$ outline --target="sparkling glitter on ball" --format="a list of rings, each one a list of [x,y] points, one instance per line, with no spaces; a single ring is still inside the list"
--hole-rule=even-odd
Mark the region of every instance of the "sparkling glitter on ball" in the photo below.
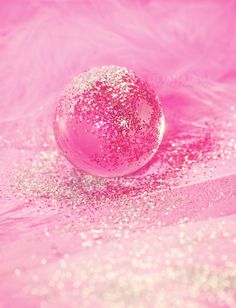
[[[58,145],[67,159],[78,169],[97,176],[110,177],[127,175],[136,171],[142,167],[153,157],[159,146],[163,135],[164,127],[164,118],[160,103],[155,93],[146,82],[141,79],[133,72],[124,67],[110,66],[95,67],[73,79],[59,99],[56,111],[54,126],[55,137]]]

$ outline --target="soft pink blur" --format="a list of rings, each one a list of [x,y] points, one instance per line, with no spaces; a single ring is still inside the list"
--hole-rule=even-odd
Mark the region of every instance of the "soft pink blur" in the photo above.
[[[236,187],[235,135],[236,131],[236,0],[181,0],[162,1],[149,0],[121,1],[8,1],[0,0],[0,193],[0,307],[166,307],[234,307],[236,303],[236,245],[236,211],[235,207]],[[70,175],[71,166],[65,162],[56,171],[47,169],[38,155],[50,156],[56,149],[52,129],[52,116],[59,93],[74,75],[94,66],[111,64],[129,67],[149,82],[158,93],[165,113],[166,129],[163,142],[156,156],[147,167],[138,172],[133,182],[103,182],[99,179],[79,177],[78,196],[72,185],[77,178]],[[14,180],[24,168],[29,189]],[[31,182],[36,183],[33,191]],[[89,180],[92,186],[86,186]]]

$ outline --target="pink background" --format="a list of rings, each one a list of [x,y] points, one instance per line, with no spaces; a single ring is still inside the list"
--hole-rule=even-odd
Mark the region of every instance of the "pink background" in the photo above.
[[[109,1],[6,1],[0,0],[0,227],[0,307],[161,307],[236,307],[236,231],[235,227],[236,163],[235,157],[236,107],[236,1],[232,0]],[[59,93],[73,76],[93,66],[110,64],[127,66],[149,82],[160,96],[166,119],[166,131],[161,147],[152,161],[134,177],[121,179],[100,179],[78,173],[57,153],[52,128],[52,116]]]

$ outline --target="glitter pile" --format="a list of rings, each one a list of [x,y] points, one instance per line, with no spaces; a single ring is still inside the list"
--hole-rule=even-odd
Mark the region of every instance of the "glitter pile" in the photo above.
[[[3,292],[15,292],[19,294],[13,299],[5,299],[5,304],[12,303],[20,307],[19,300],[28,301],[34,306],[53,307],[59,303],[66,306],[70,296],[70,306],[88,307],[92,306],[111,307],[149,307],[154,302],[161,307],[199,307],[199,298],[203,303],[201,307],[207,307],[219,302],[232,308],[235,304],[235,275],[236,263],[235,254],[225,253],[231,246],[235,247],[236,237],[233,218],[203,223],[201,220],[211,217],[225,216],[232,212],[236,195],[235,175],[217,178],[218,172],[228,174],[235,159],[236,145],[231,112],[228,116],[229,121],[195,121],[185,134],[179,128],[174,135],[167,132],[157,154],[148,165],[132,176],[113,178],[99,178],[80,172],[72,167],[57,150],[56,146],[53,142],[53,132],[46,127],[44,134],[42,125],[37,146],[34,137],[21,142],[23,150],[18,152],[14,168],[9,176],[9,183],[7,189],[3,187],[2,201],[12,198],[19,200],[17,205],[9,203],[8,212],[3,209],[2,216],[5,227],[5,250],[2,254],[2,264],[11,271],[11,276],[1,287]],[[11,160],[10,152],[19,145],[14,142],[8,142],[2,138],[0,147],[6,151],[6,157]],[[19,255],[17,263],[9,261],[9,252],[12,242]],[[10,227],[12,222],[5,220],[9,213],[14,216],[14,227]],[[218,246],[219,240],[225,246],[222,254],[222,246]],[[36,237],[41,245],[34,245]],[[169,297],[170,289],[174,296]],[[18,236],[13,230],[18,229]]]

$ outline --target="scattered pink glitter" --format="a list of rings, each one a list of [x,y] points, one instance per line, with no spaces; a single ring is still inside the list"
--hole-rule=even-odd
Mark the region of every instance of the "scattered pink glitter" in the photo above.
[[[162,138],[164,130],[164,119],[158,98],[154,92],[147,84],[147,83],[139,78],[132,72],[125,68],[116,66],[102,66],[90,70],[76,77],[60,97],[56,113],[54,127],[56,139],[59,146],[66,157],[79,169],[95,175],[104,176],[120,176],[132,173],[145,165],[153,156],[156,152],[158,148]]]
[[[154,308],[236,308],[236,173],[236,55],[235,0],[159,0],[95,1],[23,1],[1,1],[0,20],[0,92],[1,96],[0,127],[0,308]],[[90,67],[111,66],[128,67],[149,83],[159,96],[165,117],[165,134],[157,151],[147,164],[132,174],[116,177],[99,177],[80,171],[63,156],[56,145],[52,124],[58,95],[72,77]]]

